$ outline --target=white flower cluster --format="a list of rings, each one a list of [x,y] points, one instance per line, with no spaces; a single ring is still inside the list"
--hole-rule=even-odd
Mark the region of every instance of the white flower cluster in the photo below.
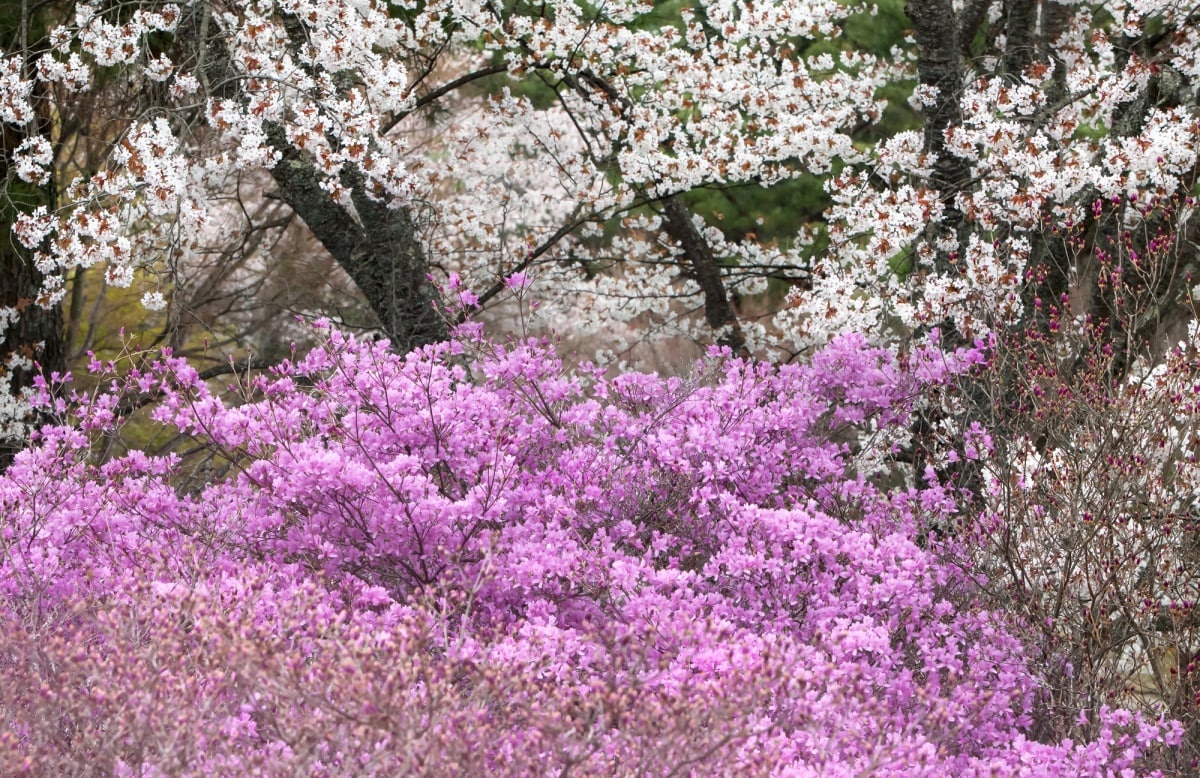
[[[1113,34],[1141,35],[1148,18],[1159,26],[1181,23],[1193,6],[1164,0],[1104,3],[1109,18],[1098,22],[1090,8],[1079,4],[1054,45],[1057,60],[1035,61],[1019,81],[999,74],[995,60],[977,59],[958,103],[962,118],[945,131],[946,152],[969,164],[969,182],[953,199],[973,234],[965,245],[939,245],[927,229],[941,218],[936,194],[929,191],[935,159],[923,154],[921,137],[904,132],[875,146],[872,175],[844,175],[830,180],[832,252],[809,293],[798,293],[793,301],[815,343],[847,326],[884,334],[897,319],[907,327],[952,318],[978,334],[983,321],[1014,321],[1023,314],[1013,290],[1024,274],[1029,235],[1055,225],[1084,222],[1097,199],[1168,202],[1189,191],[1200,148],[1200,125],[1192,107],[1141,105],[1153,78],[1179,80],[1200,73],[1195,54],[1195,25],[1182,25],[1179,34],[1166,39],[1167,57],[1177,70],[1165,73],[1162,65],[1113,48]],[[923,86],[915,90],[912,103],[926,111],[936,105],[937,91]],[[952,254],[957,268],[947,277],[933,277],[933,258]],[[1116,126],[1119,118],[1135,110],[1137,120]]]
[[[41,135],[34,135],[23,140],[14,153],[14,159],[17,176],[24,181],[37,185],[44,185],[50,179],[50,167],[53,161],[53,149],[49,141]]]
[[[23,77],[22,62],[20,57],[13,56],[0,59],[0,120],[6,123],[21,125],[34,119],[34,111],[29,101],[33,86],[32,82]]]

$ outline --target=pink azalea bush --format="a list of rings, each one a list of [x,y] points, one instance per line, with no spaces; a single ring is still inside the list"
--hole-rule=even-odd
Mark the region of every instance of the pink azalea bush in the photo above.
[[[1093,736],[1085,742],[1036,743],[1026,737],[1040,689],[1022,646],[1000,616],[972,602],[972,574],[947,563],[933,527],[953,521],[954,494],[937,483],[883,490],[874,464],[898,445],[923,397],[983,359],[977,349],[945,353],[932,344],[899,355],[855,337],[839,337],[804,366],[775,367],[713,354],[690,379],[566,369],[545,343],[489,344],[469,332],[401,358],[376,345],[329,332],[322,348],[246,382],[238,404],[223,402],[185,361],[166,356],[73,403],[42,398],[65,422],[44,428],[0,482],[0,772],[93,775],[689,775],[1125,775],[1144,771],[1145,759],[1177,741],[1179,727],[1101,708],[1079,712]],[[154,421],[183,436],[182,455],[105,454],[133,403],[155,397]],[[200,450],[212,472],[197,489],[186,484]]]

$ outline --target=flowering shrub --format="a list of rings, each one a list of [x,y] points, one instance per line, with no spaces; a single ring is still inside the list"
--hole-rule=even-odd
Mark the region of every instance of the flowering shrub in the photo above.
[[[900,355],[851,336],[836,339],[805,366],[774,367],[713,354],[690,379],[566,369],[543,342],[491,345],[467,333],[402,358],[332,331],[312,354],[241,384],[243,403],[224,404],[185,361],[170,357],[127,373],[95,396],[43,401],[73,423],[46,428],[0,480],[0,763],[4,772],[141,775],[474,774],[1099,775],[1141,770],[1146,756],[1178,740],[1178,728],[1118,711],[1091,711],[1097,736],[1088,742],[1036,743],[1025,735],[1039,690],[1022,646],[996,614],[970,602],[974,584],[926,531],[956,510],[951,490],[935,484],[886,492],[872,484],[882,458],[925,394],[982,359],[975,349],[945,353],[930,344]],[[157,396],[153,419],[185,440],[189,454],[103,456],[133,403]],[[215,474],[199,490],[181,487],[199,449]]]
[[[1189,289],[1187,236],[1168,229],[1175,220],[1170,206],[1126,202],[1112,208],[1124,221],[1099,238],[1063,232],[1071,263],[1096,262],[1103,305],[1082,305],[1073,288],[1046,283],[1056,272],[1044,265],[1031,269],[1031,321],[1005,330],[995,339],[986,373],[970,377],[976,417],[991,431],[995,446],[979,467],[978,501],[970,566],[989,573],[983,598],[1022,620],[1046,689],[1034,719],[1043,737],[1078,737],[1089,729],[1076,721],[1079,709],[1106,703],[1168,713],[1189,731],[1178,758],[1192,773],[1200,762],[1200,692],[1196,672],[1200,641],[1197,509],[1200,504],[1200,437],[1197,430],[1200,390],[1199,331],[1190,316],[1196,290]]]

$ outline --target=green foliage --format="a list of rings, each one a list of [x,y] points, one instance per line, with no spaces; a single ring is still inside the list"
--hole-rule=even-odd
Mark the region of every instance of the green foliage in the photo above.
[[[755,239],[761,242],[774,242],[783,247],[789,247],[799,226],[819,219],[827,205],[822,180],[816,176],[806,175],[784,181],[770,187],[763,187],[757,184],[732,187],[697,189],[687,194],[685,199],[694,212],[707,218],[712,217],[721,228],[726,238],[732,240]],[[819,250],[825,246],[815,246]]]
[[[33,211],[36,207],[47,204],[47,192],[42,188],[13,177],[8,181],[4,183],[3,196],[0,200],[0,222],[7,225],[11,225],[19,214]]]

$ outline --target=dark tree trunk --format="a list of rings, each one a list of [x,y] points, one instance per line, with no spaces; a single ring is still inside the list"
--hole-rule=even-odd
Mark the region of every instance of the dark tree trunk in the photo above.
[[[965,75],[963,51],[986,15],[978,3],[967,6],[962,17],[955,12],[951,0],[907,0],[904,11],[913,24],[917,51],[918,83],[935,90],[935,94],[924,106],[924,151],[935,158],[930,184],[937,192],[944,209],[940,223],[928,225],[927,236],[931,238],[943,235],[955,236],[960,247],[966,245],[964,214],[955,202],[956,195],[968,186],[972,174],[967,161],[949,152],[945,132],[962,124],[961,100]],[[917,414],[913,427],[915,443],[911,461],[917,478],[935,460],[927,444],[943,417],[941,409],[933,405]],[[972,501],[981,493],[981,472],[975,461],[964,460],[938,469],[941,480],[956,485],[963,500]],[[943,322],[943,347],[969,345],[951,322]],[[956,272],[950,252],[938,250],[935,262],[936,270],[943,275]],[[980,406],[977,389],[971,392],[971,403]],[[929,530],[935,534],[943,529],[934,527]]]
[[[330,194],[320,186],[320,178],[313,165],[288,143],[280,126],[270,126],[267,137],[283,158],[272,171],[279,193],[354,281],[378,319],[394,350],[402,353],[447,338],[447,324],[435,305],[438,293],[428,277],[429,267],[409,209],[393,208],[367,197],[360,181],[352,181],[352,199],[358,220],[348,210],[332,200]]]
[[[1053,82],[1048,91],[1048,101],[1055,102],[1067,96],[1067,67],[1054,44],[1068,28],[1072,15],[1072,9],[1059,0],[1044,0],[1042,11],[1040,43],[1043,58],[1054,64]]]
[[[1009,0],[1006,4],[1005,36],[1006,40],[1003,62],[1006,75],[1015,80],[1020,78],[1024,72],[1033,62],[1037,47],[1035,39],[1036,24],[1038,17],[1038,0]]]
[[[936,157],[931,183],[938,192],[944,207],[942,226],[956,231],[963,219],[963,214],[955,204],[955,195],[968,185],[971,169],[966,161],[948,152],[945,136],[946,130],[961,124],[962,117],[960,101],[963,84],[963,65],[961,51],[959,21],[950,0],[909,0],[905,7],[906,14],[913,23],[918,53],[918,79],[920,84],[937,89],[931,105],[925,106],[924,150]]]
[[[691,213],[678,195],[672,195],[663,200],[663,223],[666,233],[679,244],[704,297],[706,324],[719,334],[718,343],[729,347],[738,355],[748,355],[745,339],[734,311],[721,272],[720,265],[708,242],[695,226]]]
[[[66,371],[61,309],[57,305],[45,308],[35,302],[42,291],[43,277],[35,268],[28,252],[11,239],[11,211],[4,215],[0,228],[10,236],[0,242],[0,306],[16,308],[20,317],[8,327],[0,341],[0,358],[6,363],[0,369],[7,382],[7,390],[15,396],[32,387],[37,375]],[[23,437],[0,438],[0,470],[6,469],[25,442]],[[7,363],[13,356],[34,362],[32,368],[18,366],[10,368]]]
[[[18,396],[33,386],[36,377],[54,372],[65,373],[66,367],[62,314],[60,305],[43,306],[38,302],[42,298],[44,277],[36,268],[30,251],[18,243],[12,231],[18,216],[39,206],[55,207],[55,182],[53,178],[43,186],[34,186],[18,179],[13,169],[13,155],[24,140],[39,134],[48,138],[51,132],[51,117],[41,83],[36,83],[31,98],[38,116],[23,126],[8,124],[0,126],[0,184],[4,190],[3,202],[0,206],[0,294],[0,307],[17,311],[18,315],[0,335],[0,390]],[[5,34],[2,44],[7,53],[24,57],[26,76],[33,81],[32,63],[42,50],[26,46],[29,39],[37,40],[37,47],[44,46],[41,34],[26,34],[29,26],[40,27],[40,23],[29,16],[28,9],[22,4],[17,25]],[[25,444],[24,436],[0,437],[0,471],[7,468],[15,455]],[[36,423],[41,419],[31,416],[21,421]]]

